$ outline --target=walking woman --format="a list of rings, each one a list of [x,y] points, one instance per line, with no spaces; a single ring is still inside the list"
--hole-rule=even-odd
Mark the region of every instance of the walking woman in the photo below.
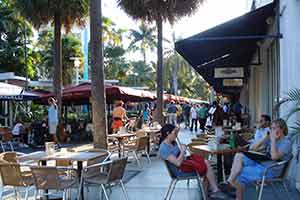
[[[126,116],[126,111],[123,107],[124,104],[123,101],[118,101],[120,102],[117,102],[112,114],[113,120],[112,124],[112,128],[114,133],[119,131],[124,125],[124,124],[128,119],[127,114]]]
[[[58,121],[58,112],[57,100],[52,97],[51,96],[48,100],[49,107],[48,110],[48,123],[49,133],[52,137],[52,140],[56,143],[58,142],[57,135],[56,136],[57,131]]]

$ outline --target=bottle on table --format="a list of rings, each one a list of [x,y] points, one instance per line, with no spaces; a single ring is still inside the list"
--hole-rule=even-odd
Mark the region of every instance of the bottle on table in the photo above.
[[[229,143],[230,148],[234,149],[235,148],[236,148],[235,140],[235,136],[233,131],[231,131]]]

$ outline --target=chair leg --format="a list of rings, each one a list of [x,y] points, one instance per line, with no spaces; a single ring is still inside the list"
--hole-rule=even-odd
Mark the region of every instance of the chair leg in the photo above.
[[[169,186],[164,198],[164,200],[167,200],[171,189],[172,188],[175,181],[176,180],[172,179]]]
[[[13,145],[11,141],[9,141],[9,146],[10,144],[11,151],[14,151]]]
[[[109,200],[106,190],[104,184],[101,184],[101,187],[105,196],[106,200]]]
[[[175,180],[172,188],[171,189],[169,199],[171,199],[173,192],[174,192],[177,181],[178,180]]]
[[[34,192],[34,199],[36,200],[38,195],[38,189],[35,189]]]
[[[187,181],[187,185],[189,188],[190,184],[190,179],[188,179]]]
[[[282,181],[283,187],[285,191],[287,194],[287,196],[288,200],[292,200],[293,199],[290,194],[288,187],[285,181]]]
[[[81,190],[85,190],[84,189],[83,185],[84,187],[83,183],[84,185],[83,180],[83,176],[81,176],[80,181],[78,188],[77,195],[77,200],[80,200],[81,198]]]
[[[26,187],[25,194],[25,200],[28,200],[29,187]]]
[[[258,200],[261,200],[262,198],[262,194],[265,181],[265,174],[262,179],[262,180],[259,193]]]
[[[67,190],[64,190],[63,193],[63,200],[67,200]]]
[[[142,166],[138,157],[137,153],[134,151],[133,153],[139,167],[140,168],[142,168]]]
[[[3,152],[5,152],[5,148],[1,140],[1,147]]]
[[[128,200],[129,200],[128,194],[122,180],[120,180],[120,182],[124,195],[125,199]]]
[[[151,164],[151,160],[148,152],[146,150],[145,153],[147,157],[149,164],[150,166]]]
[[[14,187],[14,191],[15,199],[17,200],[18,198],[18,193],[16,187]]]
[[[206,200],[207,199],[207,195],[205,191],[205,189],[203,183],[204,182],[202,178],[198,177],[197,180],[199,187],[201,191],[202,197],[203,200]]]

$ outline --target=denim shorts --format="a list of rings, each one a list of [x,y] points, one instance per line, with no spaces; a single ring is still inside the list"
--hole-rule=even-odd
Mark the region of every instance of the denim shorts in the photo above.
[[[242,184],[246,185],[255,182],[253,181],[261,180],[262,177],[265,169],[265,166],[264,166],[259,163],[248,158],[247,156],[243,155],[243,166],[242,170],[237,178],[237,181]],[[267,179],[269,179],[273,177],[272,173],[270,172],[268,172],[266,178]]]

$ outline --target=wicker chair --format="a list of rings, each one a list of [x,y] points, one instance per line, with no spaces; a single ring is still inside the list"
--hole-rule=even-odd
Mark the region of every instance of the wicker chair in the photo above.
[[[128,144],[130,145],[125,144],[123,147],[124,151],[126,151],[128,153],[133,153],[134,156],[136,160],[139,167],[142,167],[141,163],[138,156],[139,153],[145,153],[147,157],[149,164],[151,164],[151,160],[149,154],[147,150],[147,148],[149,144],[149,139],[151,139],[147,136],[143,136],[145,137],[138,137],[135,142],[134,144]]]
[[[62,168],[55,167],[41,166],[37,166],[35,167],[31,167],[31,169],[34,179],[34,181],[36,188],[34,196],[34,199],[37,199],[38,192],[41,190],[51,190],[62,191],[63,195],[63,200],[67,200],[67,193],[69,189],[75,186],[78,182],[77,176],[63,175],[59,172],[64,169]],[[49,195],[52,193],[45,192],[47,193],[43,193],[43,197],[45,195]],[[73,173],[68,173],[71,174],[76,174],[76,170],[74,169],[73,168]],[[70,168],[65,168],[65,170],[70,171]],[[56,193],[53,194],[57,194],[57,191]]]
[[[127,157],[123,158],[117,160],[109,161],[97,164],[85,167],[82,171],[82,174],[79,188],[82,188],[83,186],[96,185],[100,185],[101,189],[103,192],[105,196],[106,200],[109,200],[109,198],[106,191],[106,186],[111,186],[111,184],[120,184],[121,186],[126,200],[128,200],[128,196],[124,185],[122,181],[122,180],[127,162]],[[79,200],[80,198],[78,195],[77,199]]]
[[[25,172],[21,171],[21,165],[17,163],[10,163],[2,160],[2,161],[0,165],[0,171],[2,183],[0,194],[0,199],[2,199],[3,191],[5,186],[13,186],[14,188],[15,195],[15,199],[18,199],[18,189],[24,187],[26,187],[25,192],[25,200],[29,199],[28,198],[28,194],[30,187],[34,185],[34,182],[32,178],[32,174],[30,172],[26,171]]]

